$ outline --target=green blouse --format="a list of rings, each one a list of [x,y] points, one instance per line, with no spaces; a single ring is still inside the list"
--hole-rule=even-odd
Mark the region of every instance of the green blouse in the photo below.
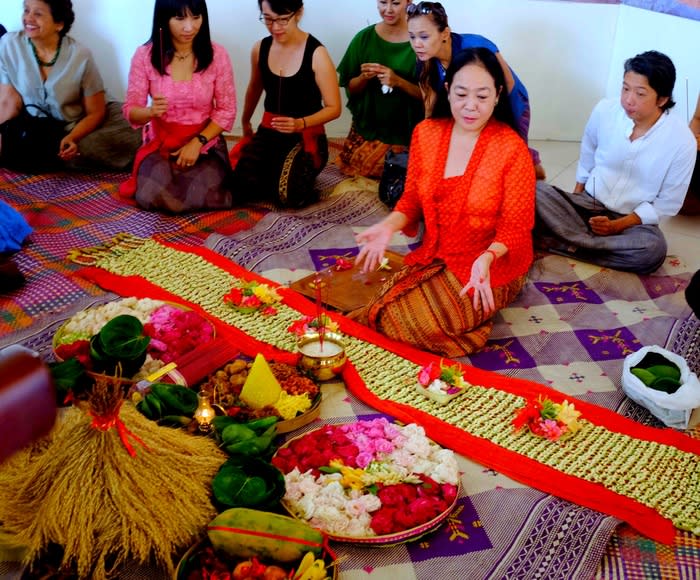
[[[339,84],[347,89],[348,101],[347,105],[352,114],[355,129],[365,140],[379,140],[386,144],[409,145],[412,131],[415,126],[424,116],[422,100],[413,98],[399,89],[395,89],[389,94],[382,93],[381,85],[378,79],[372,79],[360,94],[350,95],[347,87],[351,79],[359,75],[362,63],[378,63],[390,68],[401,77],[413,83],[417,83],[415,54],[409,42],[392,43],[380,38],[375,29],[375,25],[371,25],[358,33],[351,42],[337,69],[339,76]]]

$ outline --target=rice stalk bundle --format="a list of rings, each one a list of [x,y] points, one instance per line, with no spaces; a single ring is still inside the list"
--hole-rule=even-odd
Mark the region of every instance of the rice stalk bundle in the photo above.
[[[16,455],[0,467],[0,523],[16,544],[27,547],[26,562],[31,563],[44,554],[50,544],[58,544],[64,551],[63,565],[76,571],[80,577],[106,580],[128,561],[143,564],[155,562],[172,572],[174,555],[200,538],[216,511],[211,502],[211,481],[226,457],[212,440],[158,425],[142,416],[131,404],[123,400],[119,379],[98,379],[88,398],[68,410],[47,439]]]

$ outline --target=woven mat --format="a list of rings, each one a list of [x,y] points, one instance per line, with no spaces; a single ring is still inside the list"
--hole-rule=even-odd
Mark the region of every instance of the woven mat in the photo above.
[[[143,211],[120,200],[117,191],[118,184],[127,177],[121,173],[62,173],[32,176],[20,175],[0,168],[0,196],[24,215],[34,230],[24,247],[14,258],[27,280],[24,287],[8,295],[0,295],[0,335],[31,326],[38,318],[62,311],[77,300],[102,294],[100,289],[72,275],[76,267],[64,260],[70,249],[98,245],[125,231],[135,235],[179,242],[195,246],[201,245],[206,237],[214,231],[230,233],[252,227],[268,210],[262,207],[248,207],[226,211],[195,213],[179,216]]]
[[[205,246],[230,259],[248,270],[263,274],[267,278],[283,284],[289,284],[312,273],[326,269],[333,265],[338,258],[352,259],[359,251],[354,237],[358,231],[379,221],[389,213],[388,209],[378,198],[376,183],[361,178],[342,181],[329,196],[307,208],[293,212],[272,211],[250,229],[231,235],[213,234],[206,239]],[[389,249],[399,254],[405,254],[417,244],[419,238],[409,238],[397,233]]]
[[[25,327],[34,346],[41,344],[32,325],[36,319],[55,319],[58,324],[83,303],[102,297],[104,292],[95,286],[71,275],[75,267],[62,261],[70,248],[100,243],[121,230],[199,245],[203,236],[227,228],[248,227],[270,208],[258,208],[257,215],[247,211],[220,212],[173,218],[126,208],[111,198],[123,176],[118,174],[62,175],[35,177],[19,176],[0,169],[0,192],[6,200],[22,210],[36,229],[29,246],[16,258],[30,282],[23,290],[8,297],[0,297],[0,345],[21,341],[23,332],[1,336]],[[624,282],[611,273],[612,281],[599,284],[603,277],[590,276],[584,265],[549,256],[546,268],[532,271],[533,279],[540,272],[539,281],[566,288],[568,282],[587,281],[605,304],[618,300],[630,303],[630,310],[653,307],[650,311],[653,323],[645,326],[643,317],[633,332],[640,345],[654,343],[661,344],[689,358],[694,351],[697,370],[697,340],[686,320],[689,314],[678,288],[688,282],[684,266],[671,257],[657,275],[643,278],[642,290],[628,298]],[[598,573],[600,578],[691,578],[700,565],[700,548],[696,538],[687,534],[679,535],[673,548],[650,542],[626,526],[620,526],[613,536]],[[529,359],[509,350],[509,337],[520,338],[523,326],[499,315],[494,333],[492,359],[485,351],[483,360],[474,363],[503,373],[537,380],[536,371],[540,357],[561,344],[563,335],[595,325],[579,323],[578,312],[592,310],[584,299],[577,305],[562,297],[549,303],[557,313],[539,323],[540,312],[531,319],[550,340],[532,340],[527,344]],[[557,386],[566,384],[577,392],[576,396],[613,409],[641,421],[654,423],[647,411],[626,400],[619,392],[619,370],[613,364],[606,390],[591,389],[584,383],[605,376],[606,372],[589,366],[590,372],[582,379],[579,366],[575,373],[567,372],[570,365],[562,364],[552,373],[553,365],[549,365],[547,381]],[[340,178],[330,166],[320,177],[324,188],[331,188]],[[496,480],[496,486],[507,487],[514,484],[509,479],[495,473],[484,478]],[[513,307],[522,306],[517,318],[528,319],[528,310],[520,299]],[[82,207],[92,201],[94,210],[86,214]],[[588,350],[580,347],[579,353],[588,362]],[[559,325],[557,314],[563,315],[568,326]],[[622,348],[608,363],[621,360]],[[675,331],[686,337],[673,342]],[[548,559],[552,553],[542,548],[543,558]],[[292,269],[295,255],[287,254]],[[292,279],[284,272],[279,281]],[[653,288],[652,294],[645,294],[646,288]],[[585,574],[569,577],[589,577]]]

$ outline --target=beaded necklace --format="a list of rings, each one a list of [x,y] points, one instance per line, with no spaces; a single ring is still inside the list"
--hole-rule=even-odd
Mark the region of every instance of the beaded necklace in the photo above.
[[[63,36],[59,36],[59,41],[56,52],[54,56],[50,61],[46,62],[42,61],[39,56],[35,46],[33,42],[29,38],[29,42],[32,48],[33,54],[37,63],[43,67],[51,67],[55,65],[60,54],[62,44]]]

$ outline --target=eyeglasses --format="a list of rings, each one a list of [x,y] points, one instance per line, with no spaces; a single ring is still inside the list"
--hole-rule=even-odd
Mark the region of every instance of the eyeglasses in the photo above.
[[[445,10],[439,2],[420,2],[416,4],[407,4],[406,9],[407,15],[409,18],[420,15],[428,15],[434,13],[444,18],[446,15]]]
[[[275,24],[278,24],[282,27],[286,27],[298,11],[294,11],[290,15],[273,18],[263,14],[260,15],[259,20],[264,23],[267,27],[271,27]]]

